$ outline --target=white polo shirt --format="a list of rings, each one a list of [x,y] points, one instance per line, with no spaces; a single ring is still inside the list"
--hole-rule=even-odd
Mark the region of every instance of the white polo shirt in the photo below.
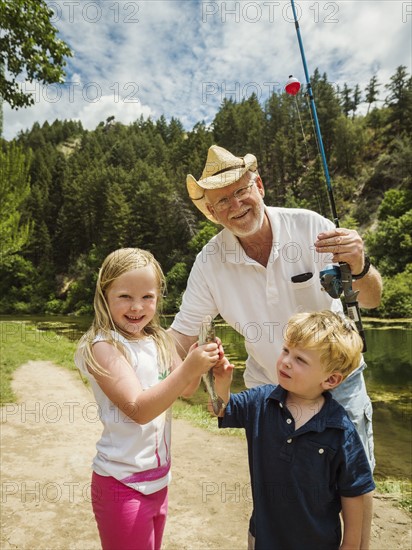
[[[313,245],[319,232],[335,228],[331,221],[310,210],[265,207],[271,225],[273,237],[272,250],[266,267],[247,256],[236,237],[226,228],[208,242],[196,258],[190,274],[180,310],[171,326],[177,331],[189,336],[197,336],[203,317],[207,314],[214,316],[220,314],[225,321],[245,338],[245,345],[248,355],[244,377],[247,388],[266,383],[278,383],[275,366],[283,344],[283,331],[290,317],[296,312],[329,309],[336,311],[343,310],[340,300],[331,298],[321,287],[319,273],[332,260],[330,255],[317,253]],[[310,280],[300,283],[293,283],[290,277],[312,271]]]

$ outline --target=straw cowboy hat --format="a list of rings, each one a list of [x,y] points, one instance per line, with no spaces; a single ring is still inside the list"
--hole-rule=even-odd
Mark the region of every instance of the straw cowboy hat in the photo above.
[[[252,171],[256,171],[257,167],[257,160],[255,156],[251,154],[247,154],[243,157],[237,157],[225,149],[216,145],[212,145],[209,149],[205,166],[201,178],[197,181],[190,173],[187,177],[187,187],[189,196],[200,211],[210,220],[215,223],[219,223],[207,209],[205,197],[205,190],[223,188],[239,180],[248,170]]]

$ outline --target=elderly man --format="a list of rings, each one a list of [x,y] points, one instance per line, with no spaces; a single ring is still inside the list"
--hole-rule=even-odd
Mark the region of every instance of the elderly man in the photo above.
[[[343,309],[340,300],[331,298],[321,287],[318,274],[331,262],[346,262],[350,267],[354,279],[353,288],[359,291],[358,299],[361,306],[367,308],[377,307],[380,303],[382,284],[380,276],[365,254],[363,242],[357,231],[334,227],[332,222],[309,210],[269,207],[264,204],[264,185],[258,173],[256,157],[250,153],[241,158],[220,147],[214,145],[209,148],[206,164],[201,177],[198,181],[191,175],[187,175],[187,186],[190,197],[199,210],[211,221],[223,226],[223,230],[210,240],[198,255],[191,271],[180,309],[170,329],[183,355],[197,338],[202,319],[206,314],[221,315],[226,322],[245,337],[245,345],[248,355],[244,377],[246,387],[277,382],[275,362],[280,353],[283,340],[282,332],[289,318],[296,312],[329,309],[336,311]],[[366,366],[363,360],[359,367],[332,395],[344,406],[356,426],[365,447],[372,469],[374,465],[371,403],[366,391],[362,371]],[[368,547],[368,533],[364,533],[362,549]]]

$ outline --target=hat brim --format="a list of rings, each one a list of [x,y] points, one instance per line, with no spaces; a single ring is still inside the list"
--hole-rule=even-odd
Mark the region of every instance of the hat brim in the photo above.
[[[197,208],[211,221],[217,224],[219,223],[209,211],[206,205],[205,190],[210,190],[223,188],[232,184],[239,180],[248,171],[256,171],[257,167],[257,160],[255,156],[251,154],[247,154],[244,158],[244,165],[239,167],[224,171],[218,174],[197,181],[191,174],[188,175],[186,183],[189,196]]]

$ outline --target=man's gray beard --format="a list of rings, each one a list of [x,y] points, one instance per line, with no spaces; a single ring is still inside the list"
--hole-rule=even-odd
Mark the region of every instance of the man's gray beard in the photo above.
[[[235,229],[230,229],[231,232],[237,237],[241,239],[242,238],[249,237],[253,235],[258,232],[262,228],[265,216],[265,210],[263,200],[259,206],[259,210],[260,218],[254,225],[254,228],[247,231],[242,232],[244,231],[238,229],[234,230]]]

